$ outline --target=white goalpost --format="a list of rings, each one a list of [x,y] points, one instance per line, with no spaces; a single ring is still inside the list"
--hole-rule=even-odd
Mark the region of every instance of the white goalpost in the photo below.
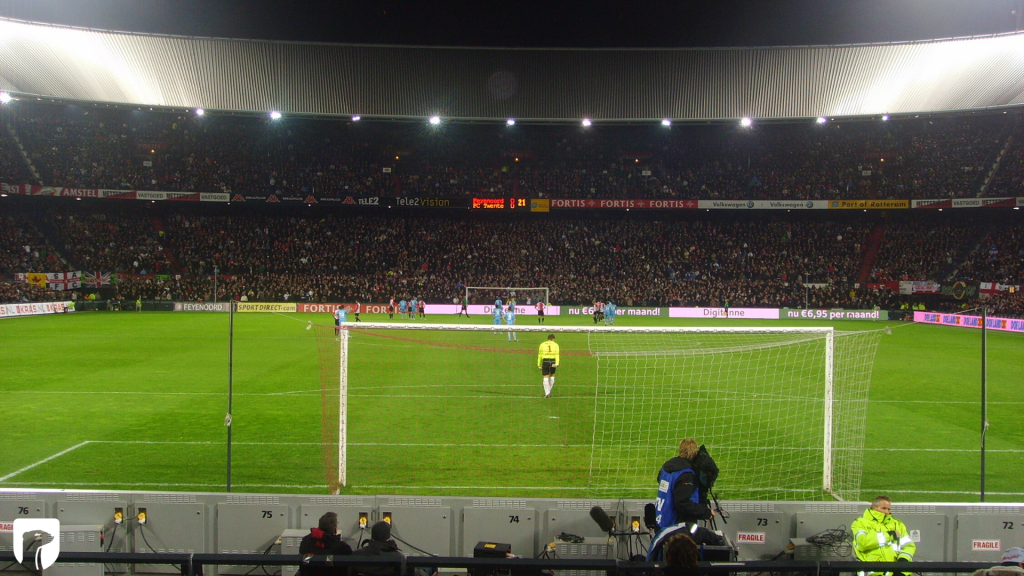
[[[442,490],[446,482],[463,488],[507,490],[541,488],[597,497],[650,497],[657,467],[677,452],[679,440],[689,436],[706,445],[723,471],[716,488],[724,499],[859,499],[867,399],[875,353],[883,331],[843,332],[828,328],[504,326],[496,336],[491,325],[396,324],[364,322],[345,326],[338,338],[323,331],[335,358],[328,368],[334,377],[320,380],[325,389],[324,446],[335,491],[349,484],[355,464],[358,484],[386,488],[390,475],[407,474],[400,488],[414,488],[419,468],[432,479],[423,489]],[[411,399],[417,412],[433,426],[417,433],[418,417],[383,442],[355,436],[348,417],[351,394]],[[536,362],[537,346],[553,333],[561,347],[562,358],[552,399],[543,399]],[[494,480],[469,486],[459,479],[483,466],[472,459],[493,449],[510,456],[499,461],[484,459]],[[389,359],[393,353],[421,368],[419,373],[386,362],[366,361],[367,354]],[[430,374],[459,375],[442,383],[430,382]],[[379,460],[372,467],[362,465],[364,450]],[[519,343],[506,342],[505,332],[517,332]]]

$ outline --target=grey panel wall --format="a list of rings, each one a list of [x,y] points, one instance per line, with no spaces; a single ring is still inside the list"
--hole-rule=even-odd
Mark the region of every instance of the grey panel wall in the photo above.
[[[435,114],[455,118],[546,120],[592,118],[598,120],[772,118],[888,114],[986,108],[1024,103],[1024,35],[873,45],[705,49],[507,49],[367,46],[152,36],[55,27],[0,19],[0,89],[31,95],[141,105],[310,114],[419,117]]]
[[[125,508],[126,522],[118,527],[113,549],[143,551],[150,545],[161,551],[293,553],[298,541],[326,510],[337,511],[344,538],[356,546],[359,514],[366,513],[370,524],[391,514],[395,533],[410,544],[441,556],[471,556],[474,545],[481,540],[510,543],[518,555],[533,556],[562,531],[588,538],[600,537],[601,531],[589,517],[590,507],[600,504],[621,528],[643,512],[644,500],[529,499],[390,496],[338,496],[196,493],[108,492],[0,489],[0,513],[17,514],[22,507],[30,512],[22,516],[60,518],[63,526],[76,524],[102,527],[109,545],[115,508]],[[905,522],[918,541],[917,560],[998,561],[1004,549],[1024,545],[1024,504],[895,504],[893,513]],[[729,501],[722,505],[732,516],[718,525],[739,547],[741,561],[772,558],[793,540],[804,558],[826,558],[832,555],[807,544],[805,538],[827,529],[847,528],[864,512],[867,503],[833,502],[771,502]],[[173,569],[116,565],[114,569],[131,573],[170,573]],[[245,573],[253,567],[223,567],[212,574]],[[135,518],[142,507],[148,511],[147,524],[140,528]],[[620,556],[629,550],[625,539],[616,546]],[[289,530],[288,547],[276,541]],[[5,548],[11,546],[9,535],[0,541]],[[738,533],[746,533],[747,543],[739,542]]]

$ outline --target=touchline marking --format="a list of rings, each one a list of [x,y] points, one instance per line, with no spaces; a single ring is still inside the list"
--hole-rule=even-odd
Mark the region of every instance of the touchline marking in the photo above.
[[[922,404],[959,405],[968,405],[977,406],[980,402],[960,401],[946,401],[924,400],[869,400],[869,403],[884,403],[905,404],[918,403]],[[991,405],[1024,405],[1024,402],[1018,401],[987,401],[986,404]]]
[[[958,495],[977,495],[979,491],[937,491],[915,490],[898,490],[887,488],[876,491],[872,491],[862,488],[862,492],[879,493],[886,490],[893,493],[914,494],[935,494]],[[994,492],[986,490],[986,495],[1017,496],[1024,495],[1024,492]],[[912,502],[905,505],[914,505]]]
[[[578,444],[470,444],[438,443],[369,443],[349,442],[348,446],[391,447],[471,447],[508,448],[586,448],[590,445]],[[118,440],[99,440],[85,442],[97,444],[183,445],[208,445],[223,446],[224,442],[204,441],[162,441]],[[261,446],[323,446],[321,442],[232,442],[232,445]]]
[[[223,483],[172,483],[138,482],[133,483],[127,482],[92,482],[88,483],[80,482],[26,482],[32,486],[143,486],[172,487],[225,487]],[[316,488],[320,489],[328,487],[326,485],[303,485],[281,484],[232,484],[233,487],[289,488]],[[23,484],[18,482],[14,482],[14,484]]]
[[[453,443],[417,443],[349,442],[348,446],[373,447],[431,447],[454,448],[477,448],[481,447],[496,448],[591,448],[591,444],[497,444],[475,443],[471,444]],[[0,479],[2,481],[30,468],[37,466],[82,446],[86,444],[170,445],[202,445],[223,446],[224,442],[216,441],[158,441],[136,440],[90,440],[80,444]],[[940,449],[918,448],[864,448],[865,451],[934,452],[957,453],[978,453],[977,449]],[[247,446],[322,446],[322,442],[244,442],[234,441],[232,445]],[[1024,449],[986,449],[990,453],[1024,453]],[[718,449],[767,449],[767,447],[749,446],[719,446]],[[800,447],[782,447],[788,450],[803,449]],[[556,416],[549,416],[550,419],[560,419]],[[821,450],[818,448],[805,448],[809,450]]]
[[[24,472],[43,464],[55,459],[74,450],[91,443],[91,441],[85,441],[78,444],[25,467],[21,469],[0,478],[0,482],[5,481]]]
[[[216,396],[221,397],[227,395],[223,392],[171,392],[149,391],[47,391],[25,390],[2,390],[0,393],[17,394],[65,394],[122,395],[156,396],[169,395],[192,396]],[[232,394],[235,396],[273,396],[320,393],[320,390],[298,390],[300,391],[265,393],[242,393],[236,392]]]

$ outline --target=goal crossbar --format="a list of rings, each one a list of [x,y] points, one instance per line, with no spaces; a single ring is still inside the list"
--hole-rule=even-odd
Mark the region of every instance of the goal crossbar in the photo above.
[[[590,326],[514,325],[501,325],[499,331],[527,332],[592,333],[679,333],[702,334],[725,333],[748,334],[786,334],[799,333],[824,335],[835,331],[833,327],[801,327],[779,328],[762,327],[752,328],[728,327],[658,327],[604,326],[600,325]],[[420,331],[431,330],[488,332],[494,329],[492,325],[441,324],[397,322],[361,322],[342,325],[342,329],[363,330],[371,330],[375,329]]]

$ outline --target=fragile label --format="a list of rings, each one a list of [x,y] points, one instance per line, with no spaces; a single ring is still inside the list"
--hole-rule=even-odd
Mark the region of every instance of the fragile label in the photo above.
[[[738,532],[736,538],[736,543],[753,544],[758,544],[762,545],[765,544],[765,533],[761,532]]]

